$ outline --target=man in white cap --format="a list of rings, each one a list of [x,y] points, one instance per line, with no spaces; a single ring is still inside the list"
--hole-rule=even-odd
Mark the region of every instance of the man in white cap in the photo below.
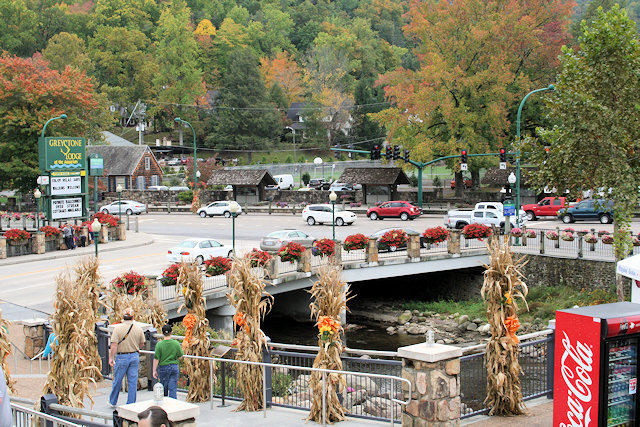
[[[113,379],[112,388],[109,399],[109,403],[113,407],[117,406],[118,395],[121,388],[123,377],[127,375],[128,387],[127,404],[136,402],[138,372],[139,366],[139,349],[144,346],[145,340],[144,334],[141,328],[133,322],[133,310],[130,308],[125,308],[123,315],[123,322],[119,324],[114,325],[114,330],[111,336],[111,343],[109,357],[109,363],[113,368]]]

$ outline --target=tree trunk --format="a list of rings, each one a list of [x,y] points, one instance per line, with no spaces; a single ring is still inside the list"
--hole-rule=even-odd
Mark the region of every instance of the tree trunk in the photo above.
[[[479,189],[480,187],[480,171],[478,170],[472,170],[471,172],[472,188],[475,189]]]
[[[620,303],[625,300],[624,293],[624,289],[623,276],[617,273],[616,274],[616,293],[617,299]],[[621,249],[622,245],[615,244],[614,247],[615,258],[616,266],[618,261],[624,259],[625,255]],[[614,238],[618,238],[619,225],[618,221],[614,221]]]
[[[458,197],[463,197],[464,183],[462,172],[462,171],[458,171],[460,172],[455,172],[455,196]]]

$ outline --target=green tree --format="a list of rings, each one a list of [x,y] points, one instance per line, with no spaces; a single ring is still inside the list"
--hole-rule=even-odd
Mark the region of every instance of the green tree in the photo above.
[[[43,126],[48,119],[64,113],[68,115],[68,119],[53,121],[47,129],[48,135],[53,134],[97,138],[99,130],[109,124],[108,110],[105,98],[97,93],[90,79],[76,68],[68,67],[60,73],[47,67],[46,62],[40,58],[21,58],[4,55],[0,57],[0,189],[16,189],[26,192],[34,189],[38,173],[38,150],[37,141]]]
[[[93,69],[93,65],[86,52],[85,42],[75,34],[71,34],[66,32],[62,32],[53,36],[49,41],[46,48],[42,52],[43,57],[49,62],[49,67],[60,72],[64,70],[65,66],[70,66],[85,72],[89,72]]]
[[[591,24],[597,16],[598,10],[601,7],[605,12],[611,9],[614,5],[618,4],[621,8],[625,8],[627,4],[627,0],[590,0],[583,11],[577,11],[573,18],[573,21],[570,27],[570,32],[577,41],[582,34],[581,24],[583,20],[587,25],[591,25]]]
[[[158,4],[153,0],[97,0],[92,18],[92,25],[94,29],[100,26],[117,27],[123,27],[128,29],[141,31],[149,35],[154,28],[158,17]]]
[[[23,0],[0,0],[0,41],[0,51],[4,50],[12,54],[20,56],[31,56],[35,51],[36,41],[37,19],[35,12],[29,10]]]
[[[250,49],[239,49],[230,52],[227,64],[227,69],[222,78],[220,93],[215,102],[215,111],[211,118],[209,125],[209,134],[206,139],[206,146],[217,148],[230,148],[246,150],[257,150],[271,146],[279,137],[283,129],[283,124],[281,116],[274,105],[268,99],[268,94],[258,66],[258,60]],[[249,162],[251,162],[251,151],[249,151]]]
[[[640,91],[640,44],[636,37],[635,24],[617,4],[606,13],[599,8],[591,25],[583,24],[579,50],[564,48],[561,58],[562,70],[558,77],[556,94],[548,99],[549,114],[555,121],[553,128],[541,131],[541,140],[551,148],[548,157],[539,145],[531,144],[532,162],[543,165],[537,170],[530,173],[531,181],[538,189],[555,187],[560,193],[567,188],[573,197],[583,197],[582,190],[611,191],[606,197],[614,200],[614,242],[616,259],[622,259],[628,254],[632,244],[629,233],[632,214],[638,203],[638,188],[640,181],[640,105],[637,98]],[[624,298],[622,278],[617,276],[617,294],[620,301]]]

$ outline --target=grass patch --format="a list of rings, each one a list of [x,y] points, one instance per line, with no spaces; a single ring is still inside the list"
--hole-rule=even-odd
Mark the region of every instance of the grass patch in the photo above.
[[[581,306],[595,305],[616,302],[615,291],[598,289],[590,291],[580,290],[565,286],[555,286],[549,287],[537,286],[530,288],[527,298],[529,312],[525,311],[524,304],[519,304],[520,310],[519,314],[521,321],[530,322],[537,318],[545,322],[555,318],[555,311],[570,308],[576,305]],[[481,298],[461,301],[430,301],[426,302],[414,301],[406,301],[401,304],[401,308],[405,310],[418,310],[422,312],[429,311],[442,314],[452,314],[456,313],[468,315],[472,319],[477,317],[485,319],[486,315],[484,303]]]

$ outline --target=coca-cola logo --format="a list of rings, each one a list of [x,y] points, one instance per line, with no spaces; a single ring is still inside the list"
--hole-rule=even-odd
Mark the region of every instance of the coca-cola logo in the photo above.
[[[586,427],[591,425],[592,395],[590,387],[593,383],[591,375],[593,368],[593,352],[587,345],[577,340],[574,348],[567,334],[563,331],[564,338],[562,340],[564,351],[561,358],[561,373],[568,390],[567,395],[567,404],[566,423],[560,423],[560,427]]]

